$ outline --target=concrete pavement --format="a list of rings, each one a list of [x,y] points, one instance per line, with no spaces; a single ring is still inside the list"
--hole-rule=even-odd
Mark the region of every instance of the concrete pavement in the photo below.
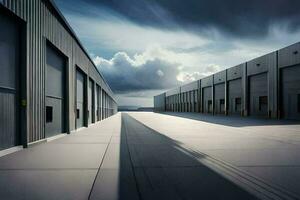
[[[300,127],[299,122],[276,120],[269,120],[246,118],[217,116],[203,115],[195,113],[167,113],[161,114],[131,113],[130,115],[140,122],[171,139],[189,146],[195,150],[199,151],[228,163],[249,174],[259,178],[273,185],[290,192],[299,197],[300,193]]]
[[[102,199],[106,200],[113,199],[249,199],[297,199],[299,195],[299,170],[300,157],[298,153],[300,148],[299,125],[288,122],[239,118],[211,117],[198,114],[170,113],[161,114],[153,113],[118,113],[118,114],[78,132],[50,142],[32,147],[0,158],[0,199]]]

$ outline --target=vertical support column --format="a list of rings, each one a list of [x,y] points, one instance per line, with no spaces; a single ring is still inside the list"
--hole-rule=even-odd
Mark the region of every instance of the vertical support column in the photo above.
[[[215,115],[215,95],[214,92],[215,94],[214,80],[214,75],[212,75],[212,115]]]
[[[271,65],[268,66],[270,67],[269,69],[268,78],[269,76],[268,83],[268,87],[269,105],[268,114],[269,118],[277,118],[278,116],[278,85],[279,81],[278,76],[278,51],[276,51],[272,57],[271,56],[272,60],[270,61]]]
[[[197,101],[198,107],[198,111],[200,114],[202,110],[201,107],[202,103],[201,105],[201,80],[199,80],[198,83],[198,92]]]
[[[27,148],[28,146],[28,135],[29,131],[28,127],[28,121],[29,115],[28,108],[29,96],[26,94],[29,94],[29,90],[27,86],[29,81],[29,59],[28,61],[29,55],[28,57],[29,51],[28,52],[29,45],[28,32],[27,30],[28,26],[24,23],[21,28],[21,60],[20,64],[25,67],[20,67],[20,83],[21,81],[20,88],[20,99],[21,103],[20,114],[20,129],[21,141],[20,141],[23,146],[23,148]],[[42,42],[44,43],[47,41],[43,40]],[[44,54],[45,56],[45,52],[43,52]]]
[[[103,119],[102,116],[102,88],[100,85],[99,90],[99,119],[102,120]]]
[[[242,87],[243,91],[243,95],[242,116],[248,116],[249,114],[249,110],[248,112],[249,106],[249,88],[248,84],[247,69],[247,64],[246,62],[243,66],[242,71],[242,79],[243,85]]]
[[[178,112],[180,112],[180,91],[179,94],[177,96],[178,100],[177,98],[178,102]]]
[[[96,122],[95,113],[96,108],[95,107],[95,87],[96,89],[95,81],[93,81],[92,84],[93,84],[92,87],[92,98],[91,96],[92,100],[92,118],[91,122],[94,123]]]
[[[200,89],[199,101],[200,111],[199,109],[200,113],[203,113],[203,92],[201,80],[199,80],[199,91]]]
[[[84,87],[83,85],[84,89],[84,112],[83,110],[84,116],[84,126],[88,127],[88,118],[89,114],[88,109],[88,86],[89,82],[88,84],[89,80],[88,82],[89,78],[88,75],[85,75],[84,80]]]
[[[281,77],[279,65],[279,58],[278,60],[279,55],[279,51],[277,51],[276,54],[276,58],[277,74],[276,78],[278,79],[276,80],[277,86],[277,118],[279,119],[283,117],[282,114],[283,107],[282,102],[282,92]]]
[[[225,102],[225,115],[228,115],[228,88],[227,73],[227,69],[225,72],[225,100],[224,98]]]
[[[66,86],[64,86],[65,92],[65,112],[64,116],[65,122],[65,130],[67,134],[70,134],[70,125],[71,119],[70,121],[70,116],[73,116],[74,113],[71,113],[73,109],[70,109],[72,105],[71,104],[71,96],[70,85],[73,85],[73,82],[70,83],[70,80],[74,81],[75,80],[71,78],[73,77],[69,77],[72,75],[72,70],[71,63],[69,59],[67,59],[66,64],[65,75],[66,81],[65,79]]]
[[[164,112],[167,111],[166,106],[166,100],[167,102],[166,97],[166,93],[164,93],[164,98],[163,102],[164,100],[164,105],[163,110]]]

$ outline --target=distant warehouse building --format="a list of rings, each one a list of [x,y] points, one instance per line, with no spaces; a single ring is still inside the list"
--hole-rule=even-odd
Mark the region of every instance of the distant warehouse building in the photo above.
[[[74,33],[60,12],[51,0],[0,0],[0,65],[1,69],[0,78],[0,151],[18,145],[28,145],[62,133],[69,133],[74,130],[111,116],[117,112],[117,105],[111,90]]]
[[[193,112],[209,113],[217,115],[230,115],[251,116],[269,118],[279,118],[296,120],[300,120],[300,42],[290,46],[268,54],[250,61],[217,73],[186,85],[176,88],[154,97],[154,105],[156,111]]]

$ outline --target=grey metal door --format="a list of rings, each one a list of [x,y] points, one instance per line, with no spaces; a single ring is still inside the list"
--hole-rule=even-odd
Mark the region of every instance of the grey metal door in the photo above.
[[[76,73],[76,109],[76,128],[79,128],[84,126],[84,104],[85,106],[84,99],[84,94],[85,94],[84,90],[85,86],[84,82],[85,82],[84,74],[81,72],[77,70]]]
[[[268,115],[268,78],[267,73],[264,73],[252,76],[249,78],[250,96],[249,101],[250,99],[250,115],[256,116],[267,117]]]
[[[92,104],[93,100],[93,84],[92,80],[89,80],[88,89],[88,124],[91,124],[92,122],[92,118],[93,108]]]
[[[203,88],[203,112],[206,113],[212,113],[212,88],[210,87],[205,87],[207,88]]]
[[[241,115],[241,111],[242,105],[241,106],[242,100],[242,80],[240,79],[235,79],[237,80],[232,80],[228,82],[228,101],[229,99],[228,106],[229,107],[228,112],[230,114],[234,114]]]
[[[49,137],[65,132],[65,96],[65,92],[64,87],[66,82],[65,79],[65,72],[66,60],[64,56],[54,48],[48,44],[47,47],[47,60],[46,83],[46,111],[45,109],[46,114],[45,137]]]
[[[215,113],[218,114],[224,114],[225,112],[225,85],[224,83],[222,84],[215,85],[214,94],[215,92]]]
[[[18,85],[18,79],[19,55],[19,47],[20,41],[19,34],[20,30],[16,22],[12,19],[5,15],[0,12],[0,27],[2,27],[0,34],[0,67],[1,71],[0,76],[0,150],[12,147],[18,144],[17,115],[17,107],[16,105],[18,97],[19,90]]]
[[[282,91],[283,99],[282,97],[283,117],[287,119],[300,120],[300,65],[295,65],[297,66],[289,67],[282,69]]]
[[[96,85],[95,90],[95,121],[99,121],[99,87],[100,86]]]

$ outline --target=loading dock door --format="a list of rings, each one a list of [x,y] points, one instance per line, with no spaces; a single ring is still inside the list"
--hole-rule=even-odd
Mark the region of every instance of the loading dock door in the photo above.
[[[282,98],[283,102],[282,103],[284,119],[285,118],[287,119],[300,120],[300,65],[295,65],[297,66],[289,67],[282,69],[282,93],[283,97]]]
[[[235,79],[237,80],[232,80],[228,82],[228,98],[229,102],[228,103],[229,107],[228,112],[229,110],[229,114],[237,115],[241,115],[242,104],[242,80],[240,79]]]
[[[250,115],[256,116],[267,117],[268,115],[268,80],[267,73],[263,73],[261,74],[252,76],[249,78],[250,96],[249,101],[250,99]]]
[[[212,88],[210,87],[205,87],[207,88],[203,88],[203,112],[206,113],[212,113]]]
[[[65,93],[64,86],[66,82],[65,79],[65,71],[66,61],[63,55],[55,49],[49,45],[47,45],[47,60],[46,83],[46,108],[45,110],[46,114],[45,137],[49,137],[65,132],[65,100]]]
[[[0,27],[2,27],[0,34],[0,67],[1,71],[0,76],[0,150],[12,147],[18,144],[17,129],[17,108],[16,104],[18,96],[18,90],[19,90],[17,81],[18,79],[17,75],[19,63],[19,34],[19,29],[17,23],[13,20],[8,17],[3,15],[0,10]]]
[[[99,107],[98,109],[99,105],[98,107],[99,103],[99,87],[100,86],[96,85],[95,90],[96,91],[95,94],[95,114],[96,116],[95,121],[99,121]]]
[[[88,89],[88,124],[91,124],[92,122],[92,118],[93,108],[92,104],[93,100],[93,84],[92,80],[89,80]]]
[[[215,85],[215,91],[214,89],[215,97],[215,113],[218,114],[225,114],[225,85],[224,83],[222,84]]]
[[[85,106],[84,99],[84,84],[85,86],[84,82],[85,82],[84,74],[77,70],[76,73],[76,105],[77,103],[76,112],[76,128],[79,128],[84,126],[84,104]]]

